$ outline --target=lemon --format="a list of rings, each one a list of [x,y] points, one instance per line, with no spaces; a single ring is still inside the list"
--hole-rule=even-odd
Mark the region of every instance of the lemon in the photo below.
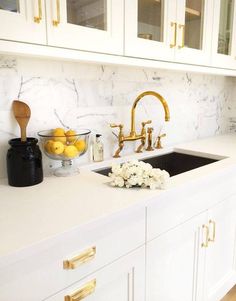
[[[76,133],[74,130],[71,129],[69,130],[65,133],[66,138],[67,136],[67,141],[70,142],[74,142],[76,139],[76,135],[75,137]]]
[[[62,144],[66,144],[66,140],[67,142],[64,129],[60,128],[57,128],[53,130],[54,141],[58,141],[64,143]]]
[[[46,152],[51,153],[52,153],[52,148],[51,150],[52,144],[55,142],[52,140],[47,140],[44,145],[44,148]]]
[[[59,141],[53,141],[50,148],[52,153],[58,155],[63,153],[65,147],[63,143]]]
[[[57,128],[53,129],[53,136],[65,136],[65,132],[63,128]]]
[[[74,145],[77,149],[79,152],[83,152],[86,148],[86,144],[85,140],[77,140],[74,144]]]
[[[77,156],[78,155],[78,151],[76,147],[73,145],[67,145],[69,146],[65,146],[64,152],[64,156],[69,158],[73,158]]]

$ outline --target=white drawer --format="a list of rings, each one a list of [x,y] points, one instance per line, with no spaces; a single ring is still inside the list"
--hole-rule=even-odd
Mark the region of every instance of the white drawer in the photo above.
[[[125,301],[129,300],[138,301],[145,301],[145,248],[144,246],[136,250],[110,264],[96,272],[77,282],[71,286],[63,290],[51,297],[44,301],[69,301],[73,300],[104,301]]]
[[[184,185],[171,191],[168,191],[161,196],[152,201],[147,207],[147,241],[151,240],[186,221],[196,215],[208,209],[234,193],[235,193],[235,178],[228,178],[226,177],[222,178],[219,176],[206,181],[202,180],[194,182],[188,185]]]
[[[58,292],[114,260],[144,244],[145,240],[145,211],[143,207],[132,211],[114,215],[108,219],[104,219],[100,222],[93,225],[89,225],[81,229],[76,229],[52,239],[48,241],[47,247],[41,248],[40,243],[38,248],[23,260],[7,266],[0,270],[0,301],[40,301]],[[96,249],[95,254],[85,263],[72,270],[63,268],[63,261],[73,258],[94,247],[92,251]],[[86,255],[92,255],[91,253]]]

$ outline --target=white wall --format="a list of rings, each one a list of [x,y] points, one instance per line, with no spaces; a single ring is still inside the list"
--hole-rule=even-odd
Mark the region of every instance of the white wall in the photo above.
[[[6,152],[8,148],[7,140],[19,135],[19,128],[12,114],[11,107],[13,99],[19,99],[28,103],[31,107],[32,115],[28,128],[28,135],[37,137],[37,131],[66,125],[72,128],[81,127],[89,128],[95,133],[102,133],[105,147],[105,157],[110,158],[116,147],[117,141],[109,126],[110,122],[124,123],[126,135],[130,128],[130,111],[133,101],[139,93],[148,90],[154,90],[161,94],[168,102],[170,108],[171,120],[168,124],[164,122],[164,112],[161,104],[152,97],[146,97],[138,104],[136,123],[139,130],[141,121],[152,118],[155,138],[161,129],[168,134],[163,142],[166,146],[203,137],[210,136],[235,130],[236,102],[234,90],[235,79],[227,77],[137,68],[120,67],[93,65],[70,62],[50,61],[38,59],[0,56],[0,177],[6,176]],[[123,154],[132,153],[135,146],[133,142],[127,142]],[[77,160],[80,165],[89,160],[88,154]],[[44,158],[46,174],[52,162]]]

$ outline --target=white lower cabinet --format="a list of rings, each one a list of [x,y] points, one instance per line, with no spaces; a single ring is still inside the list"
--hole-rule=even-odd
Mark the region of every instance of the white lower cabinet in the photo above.
[[[164,301],[219,301],[236,283],[236,195],[233,195],[207,209],[207,198],[205,198],[207,211],[204,212],[177,226],[149,241],[146,246],[146,291],[147,301],[159,300]],[[162,215],[159,211],[158,216]],[[152,212],[152,219],[154,213]]]
[[[145,266],[145,248],[141,247],[135,251],[123,257],[100,270],[90,275],[78,282],[46,300],[49,301],[77,301],[81,300],[94,301],[145,301],[145,288],[144,284]]]
[[[209,243],[206,254],[206,273],[205,277],[206,291],[205,301],[219,301],[226,293],[236,282],[236,250],[235,246],[236,240],[236,195],[234,195],[209,210],[208,222],[209,228]]]
[[[200,276],[203,272],[204,268],[204,257],[205,249],[201,247],[205,234],[202,227],[207,217],[206,212],[185,223],[147,243],[147,254],[146,281],[147,301],[188,301],[197,300],[202,301],[202,280]]]

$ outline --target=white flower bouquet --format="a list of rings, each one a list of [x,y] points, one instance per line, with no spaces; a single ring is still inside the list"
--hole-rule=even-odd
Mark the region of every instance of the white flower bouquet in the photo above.
[[[121,164],[112,164],[112,172],[108,175],[112,180],[110,184],[115,187],[124,187],[128,188],[135,187],[148,187],[151,189],[163,189],[165,188],[170,176],[168,172],[157,168],[153,168],[150,164],[142,162],[143,161],[134,160]]]

